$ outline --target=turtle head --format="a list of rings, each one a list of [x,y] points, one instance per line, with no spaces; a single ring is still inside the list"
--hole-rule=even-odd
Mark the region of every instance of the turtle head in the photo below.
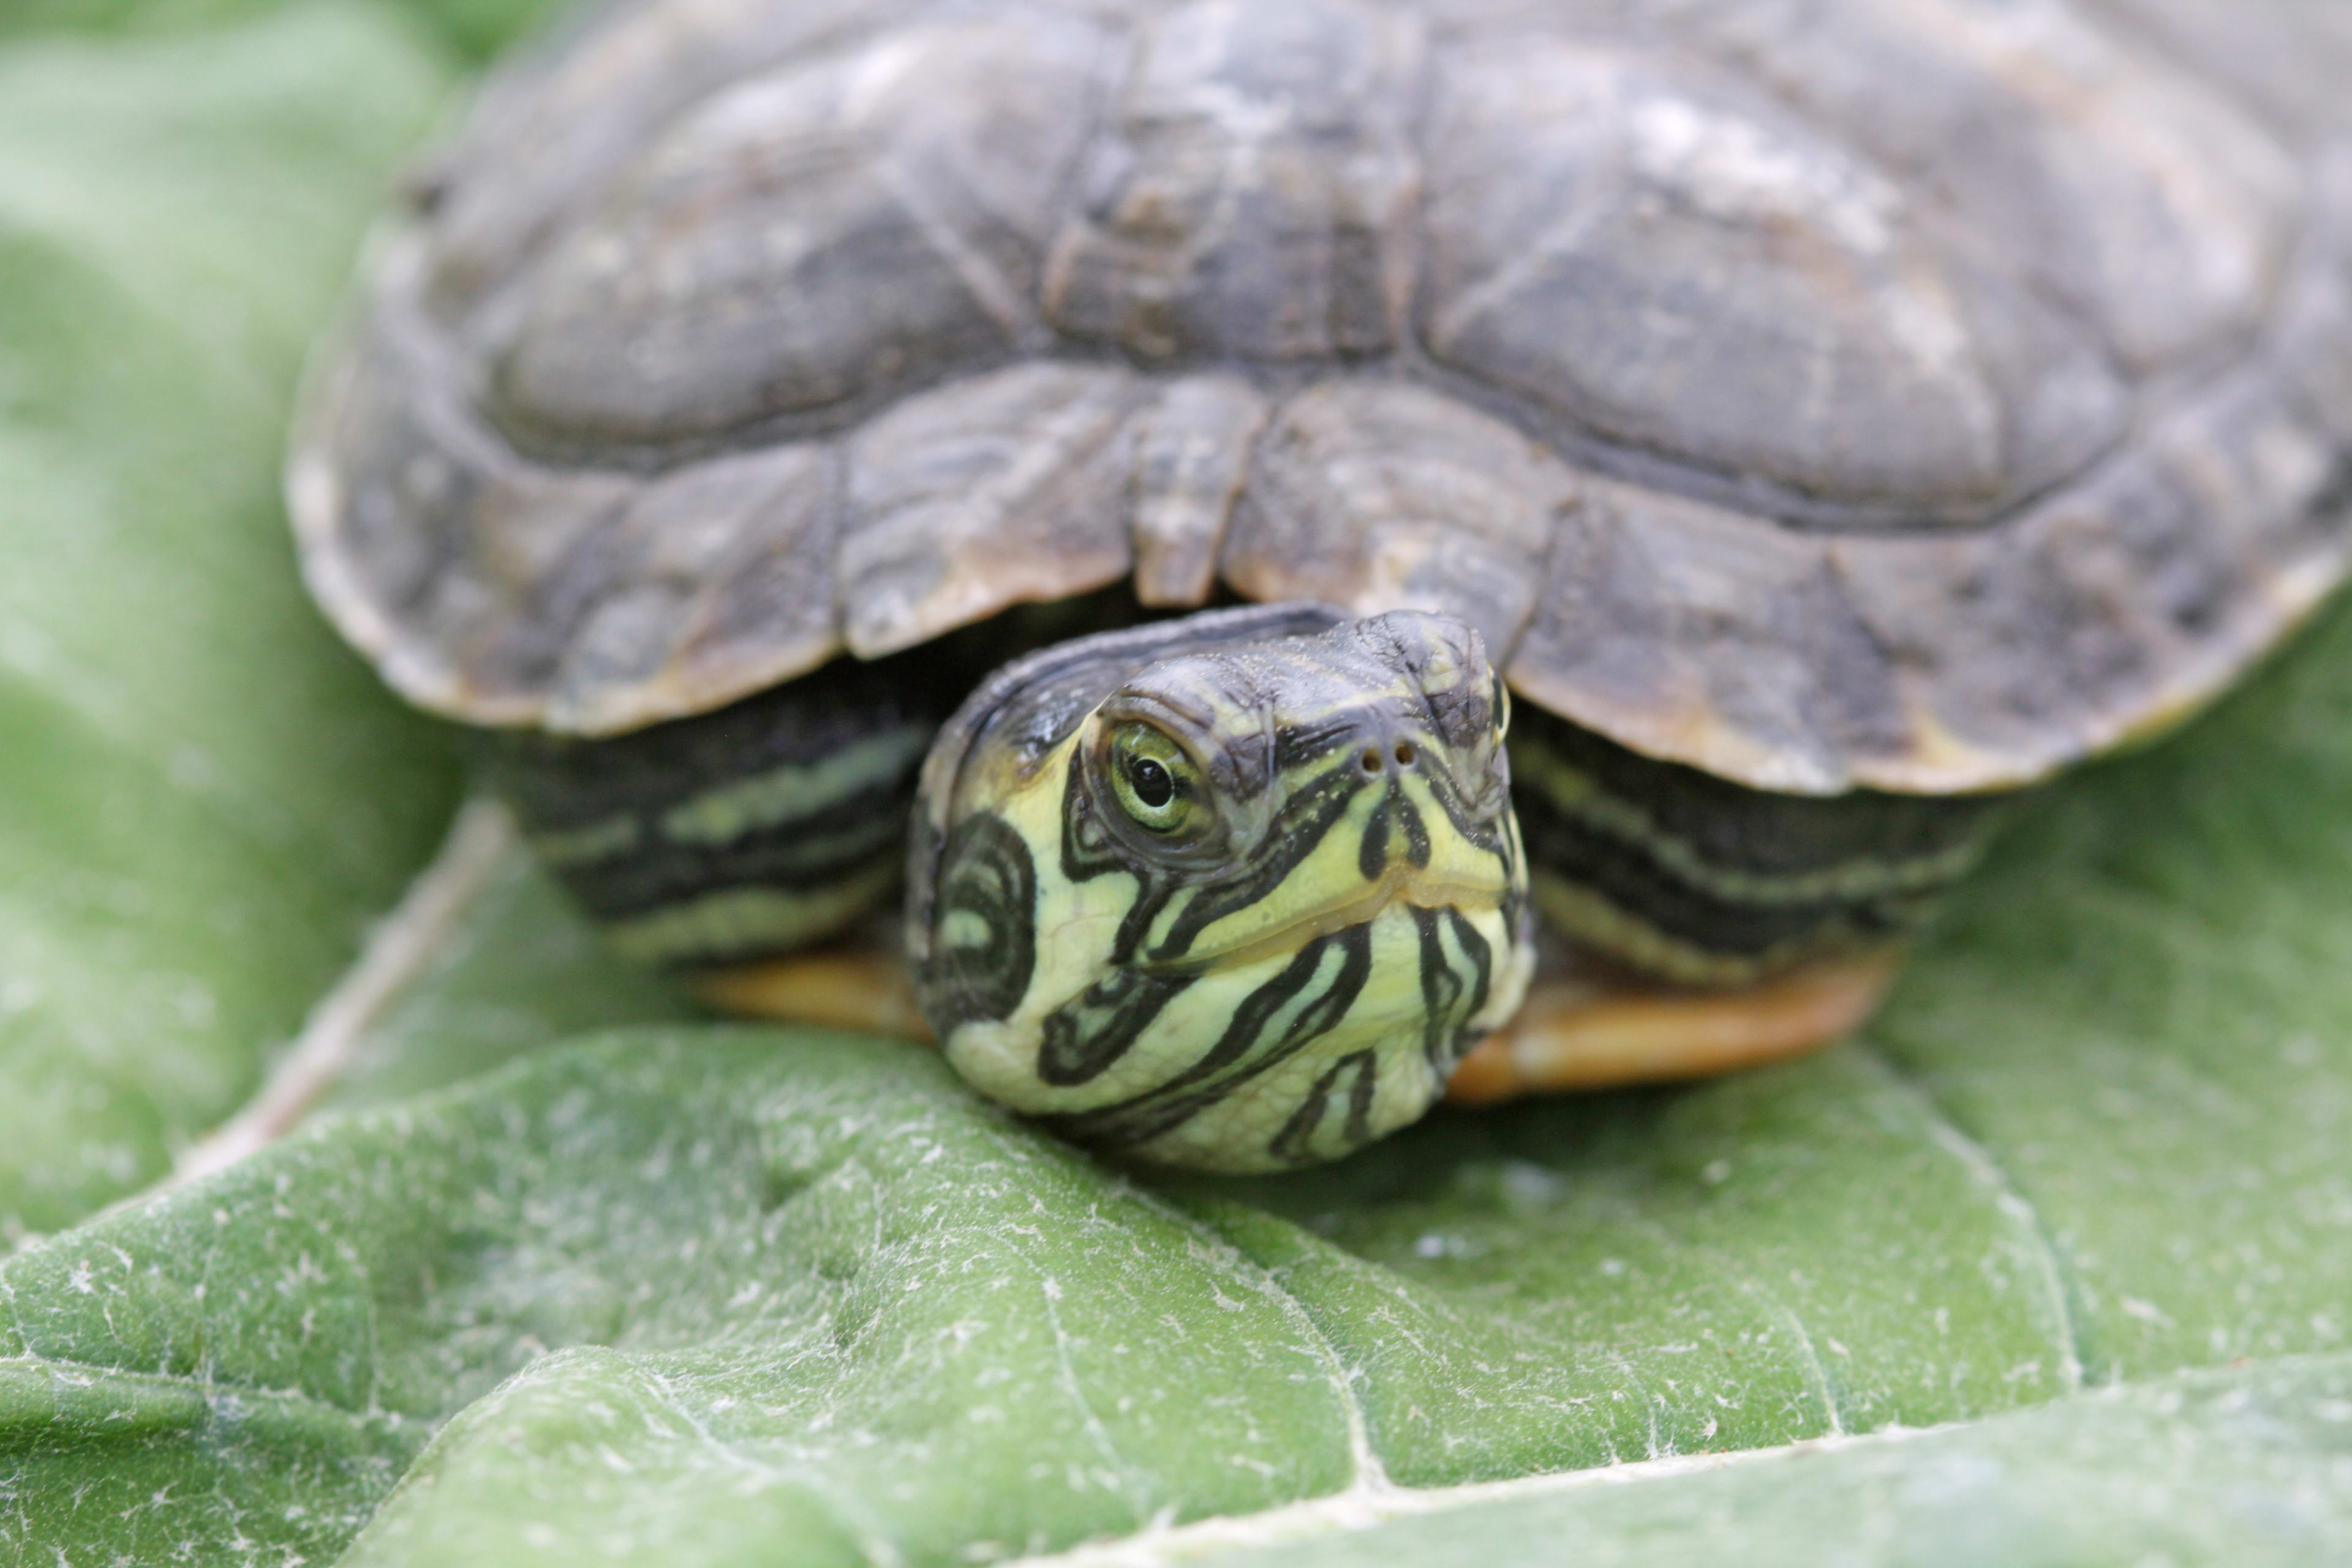
[[[952,1064],[981,1090],[1076,1138],[1165,1163],[1230,1171],[1277,1168],[1336,1157],[1423,1114],[1475,1038],[1515,1010],[1528,984],[1527,873],[1511,808],[1504,741],[1508,699],[1474,630],[1457,619],[1408,611],[1353,621],[1316,606],[1278,605],[1211,613],[1066,643],[1008,666],[983,685],[943,731],[926,767],[908,897],[909,942],[923,1005]]]

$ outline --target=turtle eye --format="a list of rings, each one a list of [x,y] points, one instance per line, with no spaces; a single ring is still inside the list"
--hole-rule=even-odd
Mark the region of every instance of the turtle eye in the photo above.
[[[1108,770],[1116,797],[1122,809],[1139,826],[1154,834],[1174,836],[1197,828],[1206,818],[1209,811],[1199,771],[1183,749],[1161,730],[1144,722],[1120,724],[1111,738]]]
[[[1495,733],[1498,740],[1507,734],[1511,714],[1511,705],[1508,690],[1500,676],[1491,677],[1492,686],[1490,697]]]

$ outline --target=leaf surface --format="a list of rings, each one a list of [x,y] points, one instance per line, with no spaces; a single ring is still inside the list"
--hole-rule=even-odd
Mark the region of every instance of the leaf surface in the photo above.
[[[280,437],[299,358],[342,287],[353,245],[450,79],[449,68],[394,12],[319,3],[217,32],[100,43],[59,35],[0,47],[0,1228],[47,1231],[161,1173],[173,1150],[226,1115],[253,1087],[265,1050],[290,1035],[437,835],[455,784],[445,740],[391,703],[320,624],[296,581],[275,481]]]
[[[1419,1568],[1527,1568],[1566,1562],[1602,1568],[1710,1568],[1727,1562],[1765,1567],[1864,1563],[1928,1568],[1993,1564],[2307,1564],[2339,1560],[2352,1526],[2352,1358],[2338,1354],[2170,1376],[1953,1428],[1766,1452],[1711,1469],[1671,1465],[1577,1474],[1456,1499],[1349,1500],[1360,1518],[1343,1525],[1325,1504],[1152,1542],[1140,1552],[1077,1554],[1067,1567],[1134,1561],[1197,1562],[1223,1568],[1352,1568],[1358,1564],[1412,1563]],[[1408,1511],[1382,1523],[1361,1520],[1383,1504]]]
[[[290,0],[13,0],[0,14],[0,37],[76,32],[102,36],[149,37],[231,27],[288,10]],[[388,10],[398,15],[416,33],[431,34],[434,42],[478,61],[513,42],[561,7],[561,0],[402,0]],[[291,0],[292,6],[316,1]]]

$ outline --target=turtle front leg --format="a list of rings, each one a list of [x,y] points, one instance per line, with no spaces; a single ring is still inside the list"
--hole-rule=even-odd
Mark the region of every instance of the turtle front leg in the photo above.
[[[1455,1103],[1487,1104],[1528,1094],[1696,1079],[1803,1055],[1836,1040],[1868,1018],[1883,999],[1897,965],[1897,953],[1890,947],[1864,954],[1821,961],[1760,983],[1719,992],[1643,992],[1607,989],[1576,978],[1538,976],[1518,1015],[1475,1047],[1454,1071],[1446,1098]]]
[[[2007,796],[1904,796],[1860,789],[1826,796],[1759,791],[1633,752],[1551,713],[1528,711],[1510,734],[1515,800],[1532,871],[1533,895],[1555,945],[1518,1015],[1475,1047],[1451,1079],[1449,1099],[1479,1104],[1526,1093],[1692,1079],[1801,1055],[1832,1041],[1868,1018],[1886,993],[1902,940],[1976,864],[2005,813]]]

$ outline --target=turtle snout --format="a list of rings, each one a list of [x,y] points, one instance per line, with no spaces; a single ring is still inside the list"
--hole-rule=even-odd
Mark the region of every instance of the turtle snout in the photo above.
[[[1364,712],[1354,744],[1356,763],[1367,775],[1395,783],[1419,773],[1472,816],[1488,819],[1507,808],[1509,779],[1504,738],[1508,718],[1508,697],[1476,628],[1455,616],[1402,609],[1366,618],[1353,626],[1352,637],[1402,684]]]
[[[1429,730],[1422,725],[1385,725],[1363,737],[1357,751],[1358,765],[1369,775],[1391,777],[1418,769],[1435,755]]]
[[[1465,724],[1425,700],[1415,699],[1384,703],[1360,717],[1349,740],[1346,765],[1383,795],[1402,795],[1448,813],[1465,822],[1490,823],[1509,808],[1509,773],[1500,727],[1493,723]]]

